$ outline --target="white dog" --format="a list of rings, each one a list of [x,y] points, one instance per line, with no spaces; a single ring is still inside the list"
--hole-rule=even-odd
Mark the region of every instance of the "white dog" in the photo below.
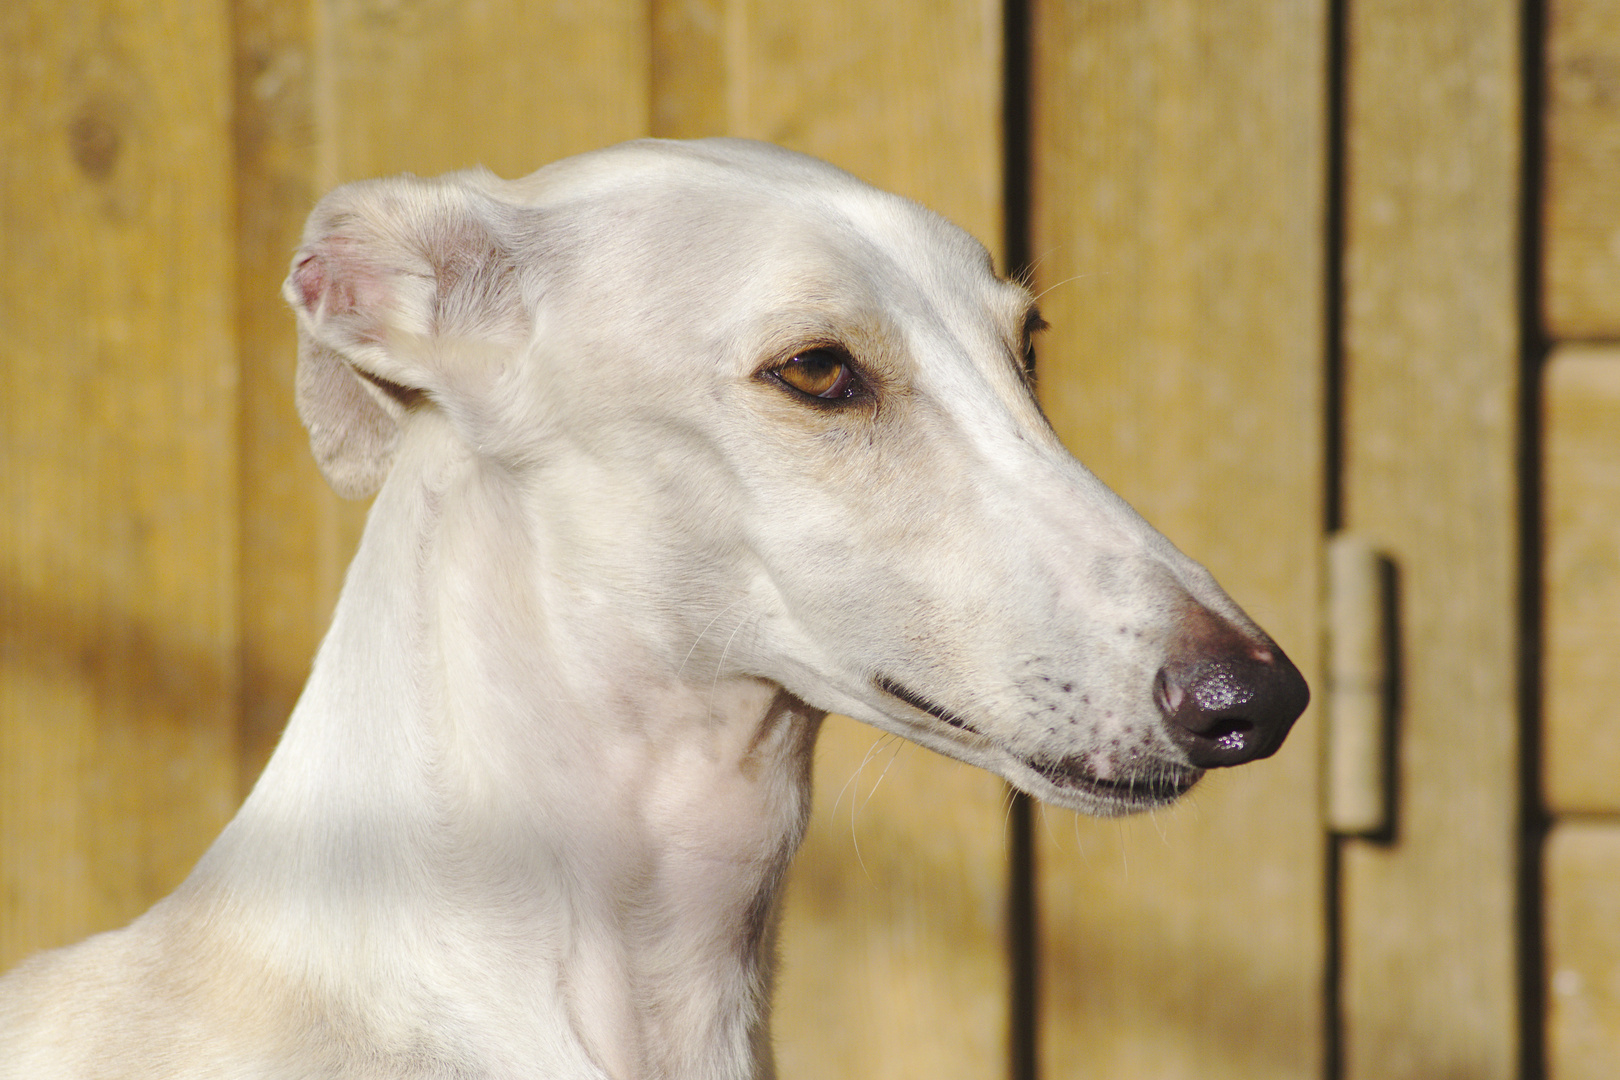
[[[299,405],[323,471],[343,494],[380,493],[311,678],[274,757],[240,812],[181,888],[129,927],[29,961],[0,984],[0,1075],[19,1078],[758,1078],[773,1075],[767,1032],[771,928],[777,888],[806,823],[813,740],[830,709],[995,772],[1040,799],[1092,813],[1117,814],[1173,801],[1208,769],[1272,753],[1308,699],[1300,674],[1212,581],[1070,457],[1039,413],[1024,368],[1038,319],[1026,290],[996,277],[982,247],[938,216],[806,157],[751,142],[635,143],[561,162],[518,182],[481,172],[358,183],[336,190],[314,211],[285,288],[300,325]]]

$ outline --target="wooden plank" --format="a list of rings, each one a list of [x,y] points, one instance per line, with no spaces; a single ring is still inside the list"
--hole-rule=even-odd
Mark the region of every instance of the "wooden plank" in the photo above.
[[[770,141],[824,158],[877,185],[921,201],[995,248],[1001,236],[1000,84],[1001,30],[999,6],[964,0],[877,5],[841,0],[805,7],[758,0],[729,0],[726,6],[724,79],[727,133]]]
[[[781,966],[774,1029],[782,1076],[995,1077],[1006,1072],[1009,983],[1004,953],[1005,795],[1001,781],[913,747],[883,741],[868,763],[878,733],[845,719],[832,717],[821,735],[816,764],[817,804],[809,836],[792,872],[780,935]],[[728,134],[766,139],[831,160],[870,181],[924,202],[994,246],[1001,232],[999,9],[965,0],[876,6],[851,0],[797,6],[733,0],[723,6],[723,62],[706,121],[678,133],[712,133],[719,110]],[[691,53],[707,46],[689,39],[660,46]],[[876,778],[897,754],[880,786]]]
[[[829,717],[818,743],[815,771],[816,803],[811,829],[791,871],[780,933],[777,1004],[772,1024],[779,1071],[784,1078],[993,1078],[1006,1074],[1009,993],[1004,954],[1004,786],[993,777],[841,717]]]
[[[1620,760],[1620,730],[1613,721],[1614,702],[1620,695],[1620,674],[1615,665],[1614,643],[1620,640],[1620,438],[1620,347],[1571,347],[1556,351],[1544,375],[1544,631],[1543,796],[1550,812],[1620,811],[1620,789],[1615,782],[1615,762]]]
[[[1035,6],[1035,257],[1043,310],[1054,327],[1039,346],[1040,393],[1058,431],[1083,460],[1190,554],[1204,562],[1309,675],[1318,668],[1317,619],[1321,530],[1326,4],[1283,1],[1255,4],[1167,0],[1066,4],[1048,0]],[[1048,811],[1036,825],[1041,927],[1041,1075],[1048,1077],[1317,1077],[1322,1060],[1323,862],[1317,807],[1317,729],[1308,714],[1275,759],[1209,778],[1180,806],[1145,818],[1099,822]]]
[[[428,176],[481,163],[504,177],[521,176],[557,158],[648,134],[649,26],[646,2],[607,0],[592,4],[534,3],[527,0],[481,0],[466,4],[322,0],[316,83],[316,111],[322,188],[353,179],[409,171]]]
[[[650,103],[651,134],[663,138],[697,138],[727,134],[725,79],[716,75],[725,69],[726,0],[651,0]]]
[[[1614,1075],[1616,1048],[1620,1046],[1620,941],[1614,933],[1620,922],[1620,892],[1612,886],[1620,877],[1620,821],[1611,818],[1559,824],[1550,834],[1545,851],[1546,920],[1548,1003],[1547,1076],[1556,1080],[1607,1080]]]
[[[1400,708],[1395,839],[1389,844],[1347,842],[1342,861],[1342,968],[1344,1080],[1465,1076],[1482,1080],[1520,1076],[1516,883],[1521,859],[1519,560],[1520,342],[1521,10],[1498,0],[1386,0],[1349,6],[1345,249],[1343,510],[1345,523],[1392,557],[1398,579]]]
[[[1620,4],[1610,0],[1551,0],[1547,5],[1543,299],[1543,318],[1548,333],[1556,339],[1620,339],[1620,199],[1615,198],[1614,177],[1620,174]]]
[[[29,951],[123,923],[177,883],[226,818],[235,800],[235,358],[232,317],[229,13],[226,4],[86,2],[68,12],[48,0],[17,0],[0,10],[0,244],[0,507],[0,933],[0,968]]]

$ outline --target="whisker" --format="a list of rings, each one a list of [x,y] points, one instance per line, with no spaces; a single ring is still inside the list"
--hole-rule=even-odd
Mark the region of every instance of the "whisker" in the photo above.
[[[869,803],[891,768],[904,748],[905,743],[890,733],[884,733],[879,740],[879,745],[885,741],[892,741],[894,745],[894,750],[866,798],[861,805],[862,810]]]
[[[1035,300],[1038,302],[1056,289],[1079,280],[1112,276],[1110,271],[1089,271],[1072,275],[1048,286],[1035,295]]]
[[[730,647],[743,627],[763,617],[760,613],[740,620],[728,638],[717,661],[714,676],[711,684],[709,721],[713,720],[714,696],[724,669],[725,660]]]
[[[1033,808],[1035,815],[1041,822],[1042,828],[1049,842],[1056,846],[1056,835],[1052,827],[1050,816],[1038,802]]]
[[[859,799],[858,780],[880,746],[891,737],[888,733],[880,733],[868,748],[859,765],[841,790],[839,800],[842,800],[843,791],[848,790],[852,784],[857,784],[855,794],[851,801],[850,828],[851,839],[858,863],[869,883],[874,881],[865,863],[859,846],[858,833],[856,826],[858,811],[864,807],[865,803]],[[833,809],[836,813],[837,801]]]
[[[836,816],[838,807],[841,803],[844,795],[854,785],[877,749],[887,737],[886,733],[881,733],[868,748],[862,760],[856,767],[840,790],[831,809],[831,813]],[[852,826],[854,818],[855,808],[852,800]],[[856,793],[858,799],[858,787]]]
[[[869,761],[876,747],[882,742],[883,734],[879,736],[868,749],[863,760],[859,763],[841,788],[830,810],[831,814],[836,817],[838,808],[844,795],[855,783]]]
[[[744,597],[740,597],[727,605],[718,612],[695,638],[687,654],[678,668],[675,678],[679,679],[684,672],[684,668],[691,658],[697,646],[720,618],[743,601]]]

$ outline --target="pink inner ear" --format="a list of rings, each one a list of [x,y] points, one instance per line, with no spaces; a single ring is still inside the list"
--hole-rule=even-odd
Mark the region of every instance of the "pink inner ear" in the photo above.
[[[386,285],[375,269],[359,256],[358,245],[351,237],[333,233],[306,247],[292,268],[290,279],[303,310],[312,317],[325,318],[359,315],[368,323],[379,317],[379,310],[386,301]],[[355,328],[366,339],[372,339],[372,331]]]
[[[294,267],[291,274],[292,282],[304,308],[311,313],[319,310],[319,305],[327,285],[327,277],[324,265],[316,254],[310,253],[301,258]]]

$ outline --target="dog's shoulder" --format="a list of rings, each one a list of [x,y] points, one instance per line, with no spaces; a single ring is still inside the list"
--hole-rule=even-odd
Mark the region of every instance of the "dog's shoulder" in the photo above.
[[[120,1077],[157,1076],[152,1063],[130,1037],[136,1018],[146,1012],[129,959],[130,933],[128,928],[98,935],[74,945],[34,955],[0,979],[0,1076],[3,1080]]]
[[[149,916],[127,927],[101,934],[70,946],[34,955],[0,979],[0,1080],[150,1080],[225,1076],[279,1079],[277,1040],[268,1021],[279,1003],[244,986],[225,987],[197,967],[195,950],[158,931],[163,923]],[[219,1056],[225,1045],[231,1047],[228,1062]]]

